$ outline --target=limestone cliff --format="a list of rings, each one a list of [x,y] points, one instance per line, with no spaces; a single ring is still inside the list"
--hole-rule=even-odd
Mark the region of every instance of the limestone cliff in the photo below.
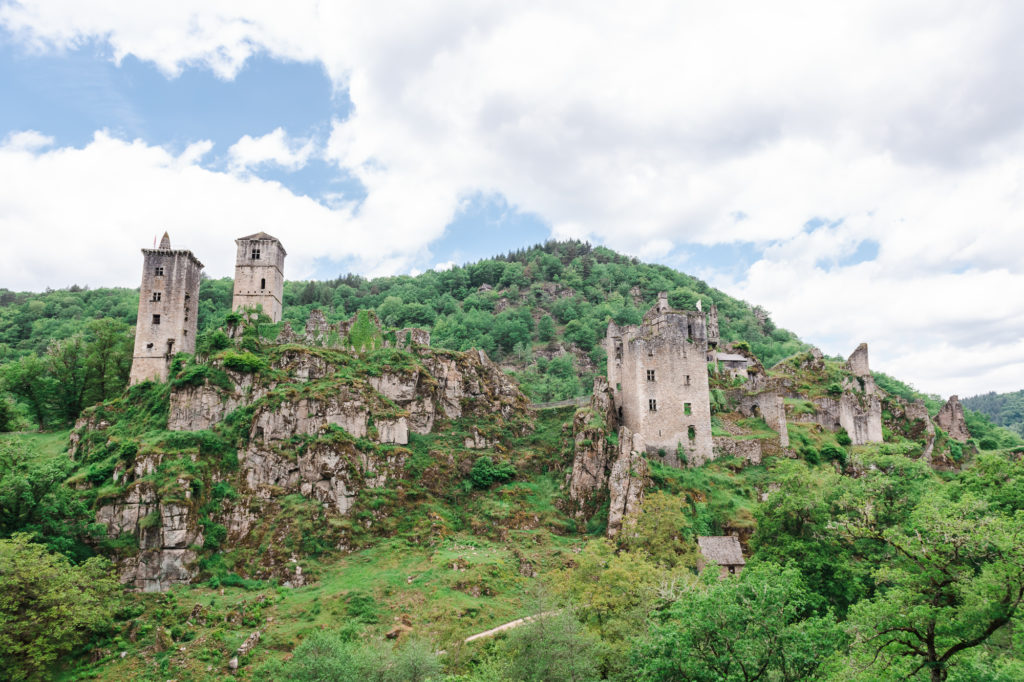
[[[471,434],[485,447],[499,447],[509,433],[523,433],[529,426],[525,398],[514,383],[482,352],[441,351],[421,346],[413,334],[406,335],[405,349],[386,348],[360,353],[335,348],[289,343],[267,347],[259,356],[228,349],[203,363],[178,368],[169,385],[144,385],[136,390],[166,396],[165,430],[150,431],[126,440],[124,423],[110,436],[106,428],[120,418],[108,407],[100,406],[81,420],[72,437],[75,453],[89,461],[121,452],[96,509],[96,521],[105,525],[109,541],[119,547],[120,578],[137,589],[150,591],[193,580],[199,573],[197,558],[212,539],[234,547],[257,542],[254,532],[263,536],[256,575],[296,583],[295,557],[281,550],[275,538],[289,532],[288,496],[300,496],[317,506],[324,529],[318,541],[331,538],[340,548],[347,544],[345,527],[330,523],[328,518],[349,516],[364,492],[388,486],[403,477],[411,433],[425,434],[454,428]],[[306,337],[322,343],[327,333],[320,319],[312,315]],[[380,512],[363,521],[364,531]]]
[[[597,378],[590,404],[576,412],[573,425],[574,437],[573,467],[568,477],[568,492],[573,515],[582,520],[593,515],[606,499],[609,503],[607,535],[612,538],[620,532],[625,518],[639,512],[644,490],[649,484],[646,445],[642,436],[625,427],[616,428],[617,423],[611,390],[604,378]]]

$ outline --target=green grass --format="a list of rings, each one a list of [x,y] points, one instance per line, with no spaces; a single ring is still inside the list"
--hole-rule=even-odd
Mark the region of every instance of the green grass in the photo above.
[[[17,432],[0,434],[0,444],[9,444],[31,457],[41,459],[50,459],[61,456],[67,456],[70,430],[60,430],[48,432]]]

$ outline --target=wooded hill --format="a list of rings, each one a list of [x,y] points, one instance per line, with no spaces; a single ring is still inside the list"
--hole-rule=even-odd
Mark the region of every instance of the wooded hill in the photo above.
[[[864,388],[838,358],[821,358],[759,311],[682,274],[574,243],[555,243],[445,272],[410,277],[287,284],[285,318],[298,332],[313,307],[333,321],[357,316],[347,339],[281,338],[283,327],[229,315],[230,280],[203,282],[198,353],[175,358],[168,383],[145,382],[124,390],[124,354],[136,302],[131,290],[4,295],[3,325],[10,424],[58,429],[81,415],[77,429],[0,436],[0,677],[15,679],[506,680],[1015,680],[1024,677],[1019,631],[1024,590],[1024,443],[980,417],[971,424],[973,440],[955,446],[941,430],[928,436],[907,415],[907,402],[922,398],[933,415],[939,402],[882,373],[884,442],[854,446],[845,431],[824,428],[812,418],[829,397]],[[723,455],[702,466],[675,468],[624,447],[597,406],[531,411],[527,400],[585,394],[604,360],[597,341],[607,321],[636,322],[661,289],[677,307],[717,303],[723,341],[743,341],[764,362],[767,379],[787,382],[800,396],[787,398],[789,449],[761,417],[740,414],[730,395],[744,384],[720,373],[711,378],[713,435],[736,447],[757,442],[757,457]],[[600,490],[575,508],[567,489],[575,464],[590,451],[626,453],[626,478],[644,478],[642,502],[610,539],[610,496]],[[697,575],[696,537],[733,534],[741,539],[748,563],[739,576],[719,581],[715,569]],[[434,330],[431,347],[384,347],[373,316],[387,327],[425,326]],[[537,618],[499,637],[466,638],[524,616]],[[170,589],[161,593],[125,592],[116,577],[143,589]],[[89,307],[110,312],[106,321],[87,321]],[[62,338],[42,344],[45,328]]]

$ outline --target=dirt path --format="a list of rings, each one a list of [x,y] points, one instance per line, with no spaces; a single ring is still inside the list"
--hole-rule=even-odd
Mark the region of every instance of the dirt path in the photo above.
[[[542,613],[535,616],[531,616],[518,619],[503,624],[491,629],[471,636],[463,641],[467,643],[480,639],[486,638],[531,622],[539,618],[553,615],[560,612],[556,610]]]

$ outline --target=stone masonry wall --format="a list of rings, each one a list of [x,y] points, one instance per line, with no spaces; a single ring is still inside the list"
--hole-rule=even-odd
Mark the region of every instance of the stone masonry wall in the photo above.
[[[167,381],[170,360],[176,352],[194,352],[197,326],[200,277],[203,266],[188,250],[171,250],[169,240],[165,238],[159,249],[143,249],[144,260],[130,382],[134,384],[147,380]]]
[[[237,248],[232,310],[248,307],[262,306],[263,311],[276,323],[282,319],[283,274],[284,260],[286,253],[279,241],[267,235],[265,239],[236,239]],[[252,258],[255,249],[259,250],[259,259]]]

